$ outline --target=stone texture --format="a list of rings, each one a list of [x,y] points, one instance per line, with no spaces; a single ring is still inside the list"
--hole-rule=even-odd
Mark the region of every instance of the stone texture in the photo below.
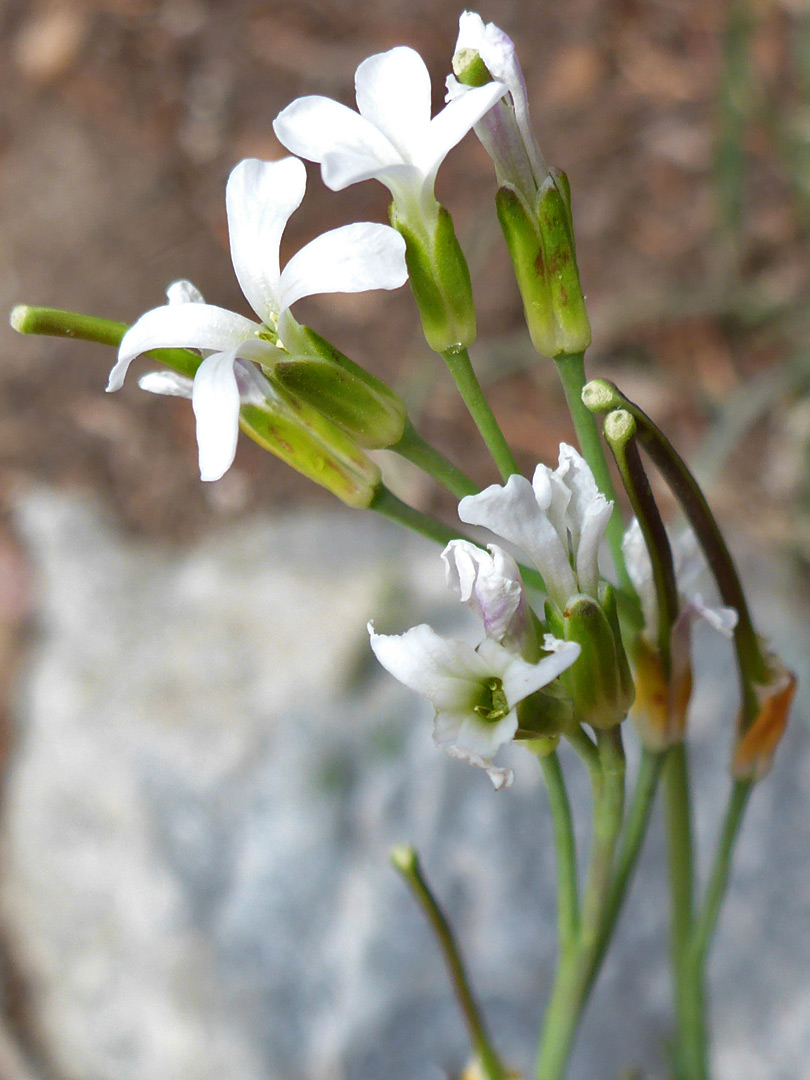
[[[426,709],[372,663],[364,625],[370,615],[384,631],[426,620],[446,630],[455,618],[435,550],[360,514],[341,513],[260,518],[180,552],[123,541],[89,503],[41,490],[22,501],[17,517],[38,577],[38,630],[15,704],[16,746],[4,793],[0,906],[8,947],[28,991],[30,1035],[53,1077],[111,1080],[433,1080],[457,1073],[466,1059],[463,1030],[424,922],[386,859],[392,843],[411,841],[457,926],[497,1041],[525,1069],[531,1060],[539,999],[553,971],[554,896],[550,821],[534,764],[514,753],[518,782],[508,793],[494,793],[484,775],[447,759],[433,747]],[[808,905],[810,898],[810,759],[806,728],[797,716],[774,771],[754,797],[713,962],[717,1080],[798,1080],[810,1059]],[[608,1080],[632,1062],[663,1078],[669,1012],[661,836],[655,825],[618,939],[584,1025],[570,1080]],[[724,765],[733,696],[715,676],[725,646],[706,638],[698,649],[704,677],[694,727],[699,841],[710,842],[725,790]],[[582,817],[588,802],[586,778],[566,752],[574,801]],[[792,627],[780,616],[784,638],[798,660],[808,635],[798,615]],[[766,568],[754,566],[760,589],[772,585]],[[772,602],[764,617],[771,630],[781,609]]]

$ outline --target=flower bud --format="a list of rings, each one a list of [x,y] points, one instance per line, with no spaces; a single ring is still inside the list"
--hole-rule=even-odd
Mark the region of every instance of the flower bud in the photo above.
[[[381,481],[380,469],[370,460],[349,436],[309,404],[299,399],[280,386],[274,385],[275,397],[266,399],[263,405],[248,403],[241,405],[240,426],[258,444],[316,483],[326,488],[348,505],[357,508],[368,508]]]
[[[755,687],[760,708],[758,713],[748,729],[738,735],[732,766],[733,776],[738,780],[760,780],[770,767],[777,746],[785,730],[791,705],[797,686],[797,677],[771,655],[769,659],[772,665],[770,681],[766,685]]]
[[[547,177],[540,188],[536,206],[531,207],[512,186],[500,187],[496,197],[496,207],[523,300],[525,317],[534,346],[540,354],[553,357],[563,354],[583,352],[591,342],[591,334],[580,283],[575,251],[567,180],[561,172]]]
[[[291,356],[285,358],[284,353],[273,368],[274,382],[284,387],[299,399],[306,402],[350,435],[360,446],[371,449],[386,448],[398,442],[404,432],[407,416],[405,404],[398,395],[381,381],[352,361],[309,327],[296,326]]]
[[[634,698],[634,688],[618,625],[612,588],[605,587],[601,604],[585,593],[570,597],[562,614],[550,602],[545,606],[550,632],[564,640],[579,643],[582,654],[560,678],[573,702],[575,718],[600,729],[613,727],[625,718]]]
[[[439,205],[435,224],[421,220],[415,225],[398,213],[394,203],[390,220],[406,241],[406,260],[411,288],[420,314],[426,339],[432,350],[441,353],[452,348],[465,348],[474,342],[476,335],[476,320],[469,269],[455,234],[452,219],[446,209]]]

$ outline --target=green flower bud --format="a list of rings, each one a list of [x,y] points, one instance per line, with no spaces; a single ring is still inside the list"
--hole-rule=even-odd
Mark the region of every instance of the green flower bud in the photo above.
[[[417,228],[398,213],[394,204],[391,211],[392,224],[406,241],[406,260],[411,288],[421,317],[425,336],[431,348],[440,353],[452,348],[465,348],[474,342],[476,335],[476,321],[469,269],[455,234],[452,219],[444,207],[439,206],[435,226],[427,225],[428,233],[421,221]]]
[[[326,488],[348,505],[357,508],[368,508],[381,481],[381,473],[350,437],[311,405],[297,398],[275,383],[276,398],[268,398],[264,406],[243,404],[240,419],[241,429],[258,444],[316,483]]]
[[[275,382],[290,391],[295,397],[308,403],[351,436],[360,446],[371,449],[387,448],[402,439],[407,417],[405,404],[398,395],[381,381],[352,361],[309,327],[298,326],[295,334],[294,355],[287,357],[281,352],[281,358],[272,369]]]
[[[513,187],[500,187],[496,197],[497,212],[510,254],[523,301],[525,317],[534,346],[539,353],[552,357],[568,353],[582,353],[591,342],[591,334],[579,278],[570,209],[570,195],[567,179],[561,172],[547,177],[540,188],[536,207],[532,209]]]
[[[614,726],[624,719],[633,701],[634,689],[629,666],[621,639],[612,588],[605,587],[601,603],[582,593],[570,598],[562,614],[550,601],[545,607],[550,631],[564,640],[578,642],[582,650],[578,660],[559,678],[571,697],[576,718],[596,728],[606,729]]]
[[[464,48],[457,51],[454,55],[452,61],[453,72],[460,83],[467,86],[476,87],[485,85],[493,80],[492,75],[477,50],[470,48]]]

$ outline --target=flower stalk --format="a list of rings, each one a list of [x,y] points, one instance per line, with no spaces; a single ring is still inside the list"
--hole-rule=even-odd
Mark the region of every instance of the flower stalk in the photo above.
[[[391,853],[391,863],[408,885],[427,918],[443,955],[455,996],[467,1027],[472,1047],[484,1076],[485,1080],[506,1080],[507,1074],[493,1046],[486,1028],[482,1013],[473,993],[461,954],[451,927],[442,909],[436,900],[423,874],[416,851],[410,846],[403,845],[394,848]]]

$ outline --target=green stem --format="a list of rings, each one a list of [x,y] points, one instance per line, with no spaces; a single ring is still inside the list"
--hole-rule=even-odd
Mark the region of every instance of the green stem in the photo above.
[[[614,509],[606,530],[606,535],[621,587],[634,596],[634,589],[626,569],[622,547],[624,526],[617,502],[615,490],[594,416],[582,401],[582,391],[586,381],[584,362],[584,353],[558,355],[554,360],[577,436],[582,454],[592,471],[598,488],[606,498],[614,503]]]
[[[129,326],[125,323],[57,309],[24,305],[19,305],[13,309],[10,318],[11,326],[20,333],[53,336],[93,342],[117,348]],[[155,349],[144,354],[188,377],[193,377],[201,362],[201,356],[187,349]]]
[[[588,983],[589,992],[596,978],[619,917],[629,882],[635,868],[648,827],[653,803],[666,753],[656,753],[643,749],[633,795],[629,806],[626,823],[617,855],[614,873],[604,911],[598,946],[595,952]]]
[[[732,853],[753,787],[753,781],[734,781],[714,859],[699,916],[695,921],[691,943],[692,952],[701,963],[705,962],[729,880]]]
[[[675,1047],[678,1080],[705,1080],[708,1066],[704,1009],[705,991],[701,972],[690,968],[690,944],[693,916],[694,862],[688,768],[686,748],[682,742],[669,750],[664,772],[667,814],[668,853],[671,899],[671,960],[677,1032]]]
[[[428,515],[406,504],[382,484],[377,489],[371,502],[369,508],[419,534],[444,546],[463,535],[459,530],[451,529]]]
[[[587,768],[591,781],[592,789],[596,798],[601,782],[601,772],[598,749],[596,745],[581,725],[577,725],[565,733],[565,737]]]
[[[388,448],[412,463],[429,475],[459,499],[479,492],[480,488],[419,434],[408,419],[401,440]]]
[[[540,754],[539,759],[552,813],[557,864],[557,900],[558,934],[561,953],[571,948],[578,934],[580,918],[576,846],[572,814],[564,777],[556,751],[549,754]]]
[[[512,475],[520,472],[515,460],[482,389],[473,369],[467,349],[462,347],[443,350],[442,355],[470,414],[479,430],[504,481]]]
[[[393,849],[391,856],[392,863],[407,883],[428,919],[443,955],[457,1001],[467,1026],[472,1046],[478,1058],[486,1080],[506,1080],[506,1073],[492,1045],[479,1007],[473,994],[461,955],[452,930],[445,915],[432,893],[422,873],[417,854],[412,847],[403,846]]]
[[[585,892],[583,897],[580,934],[572,948],[562,951],[555,982],[544,1019],[536,1068],[536,1080],[563,1080],[592,980],[593,963],[598,950],[616,841],[622,825],[624,794],[624,758],[620,727],[606,731],[597,731],[600,768],[599,781],[594,776],[594,807],[592,848]]]

